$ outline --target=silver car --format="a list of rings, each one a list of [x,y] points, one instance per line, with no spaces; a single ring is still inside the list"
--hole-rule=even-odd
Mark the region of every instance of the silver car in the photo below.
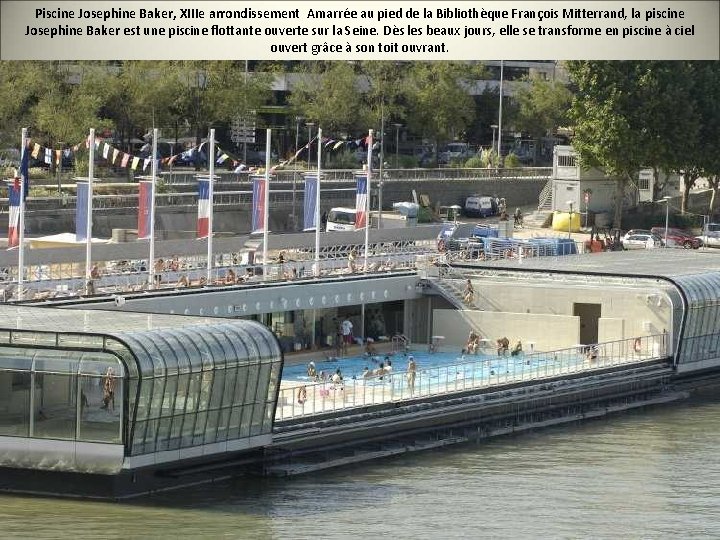
[[[650,249],[657,248],[662,246],[662,239],[657,235],[650,233],[632,233],[632,232],[625,235],[621,240],[622,245],[624,250],[639,249]]]

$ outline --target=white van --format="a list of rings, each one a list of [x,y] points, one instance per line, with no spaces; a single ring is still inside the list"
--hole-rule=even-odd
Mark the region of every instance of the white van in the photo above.
[[[350,231],[355,230],[356,216],[356,208],[336,207],[330,210],[327,215],[326,231]]]
[[[485,217],[497,215],[499,209],[496,200],[491,197],[474,194],[466,198],[464,208],[464,215],[471,217]]]

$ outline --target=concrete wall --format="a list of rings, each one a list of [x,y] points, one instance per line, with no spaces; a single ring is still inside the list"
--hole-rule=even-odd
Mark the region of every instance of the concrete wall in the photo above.
[[[601,317],[598,322],[598,342],[626,339],[638,336],[659,334],[666,330],[672,331],[670,303],[662,287],[651,285],[639,286],[562,284],[558,279],[544,283],[523,283],[508,277],[507,281],[494,278],[473,278],[476,306],[484,312],[476,316],[482,335],[493,340],[505,335],[511,340],[518,339],[537,341],[536,349],[551,350],[574,345],[580,342],[579,318],[573,315],[573,303],[601,304]],[[443,310],[440,319],[433,317],[433,335],[443,335],[445,331],[465,342],[469,328],[466,323],[462,325],[462,331],[453,331],[452,324],[447,322],[450,311]]]
[[[537,204],[539,194],[548,179],[453,179],[436,180],[386,180],[383,189],[383,207],[390,211],[393,202],[412,201],[413,192],[428,195],[432,206],[457,204],[463,205],[466,197],[473,193],[480,193],[505,197],[509,207]],[[74,202],[63,208],[60,199],[35,199],[30,198],[26,215],[26,228],[31,237],[75,231],[75,213]],[[291,232],[297,224],[298,230],[302,228],[303,216],[303,190],[299,186],[293,207],[291,191],[283,185],[271,189],[270,229],[274,232]],[[163,238],[193,237],[196,228],[197,206],[193,204],[178,206],[158,206],[156,232]],[[123,207],[93,210],[93,232],[96,237],[110,238],[113,228],[132,229],[137,228],[137,209],[125,202]],[[214,229],[219,232],[246,234],[250,231],[252,205],[248,194],[246,203],[229,206],[215,206]],[[327,189],[351,188],[347,191],[335,191],[322,194],[321,210],[325,211],[337,206],[355,206],[355,193],[351,182],[328,183]],[[377,185],[371,194],[373,207],[377,205]],[[0,221],[0,236],[6,231],[7,223],[7,219]],[[247,190],[249,185],[231,185],[234,190]],[[295,213],[295,225],[292,217]]]
[[[502,313],[483,311],[467,311],[462,314],[456,310],[435,309],[433,313],[433,335],[445,336],[440,350],[455,349],[459,352],[466,344],[471,325],[477,329],[482,337],[491,340],[490,346],[494,347],[496,339],[505,336],[510,340],[511,346],[519,339],[523,342],[525,352],[530,350],[530,343],[534,343],[535,350],[553,350],[571,347],[579,343],[579,318],[565,315],[514,313],[506,312]]]

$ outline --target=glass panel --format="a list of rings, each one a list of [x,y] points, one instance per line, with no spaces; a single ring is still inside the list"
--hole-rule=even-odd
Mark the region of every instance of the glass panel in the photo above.
[[[31,376],[30,372],[0,371],[0,435],[20,436],[29,437],[30,401]]]
[[[228,429],[228,440],[239,438],[239,428],[242,418],[243,410],[243,406],[234,406],[231,411],[229,424]]]
[[[144,443],[144,434],[146,426],[146,421],[140,421],[136,423],[136,424],[132,447],[132,454],[134,455],[141,454],[143,449]]]
[[[35,349],[27,349],[11,347],[2,347],[0,350],[0,369],[26,370],[26,371],[30,372],[32,368],[32,358],[35,353]]]
[[[257,435],[261,433],[265,414],[265,403],[260,402],[255,405],[253,412],[252,419],[251,435]]]
[[[235,383],[234,396],[233,403],[240,405],[244,403],[248,381],[249,366],[240,366],[237,370],[236,385]]]
[[[170,417],[160,418],[158,431],[156,447],[157,451],[163,451],[169,449],[169,444],[171,425],[173,419]]]
[[[260,368],[257,389],[257,393],[254,401],[259,402],[263,402],[267,401],[270,396],[268,394],[270,378],[271,365],[267,363],[261,365]]]
[[[173,415],[178,392],[177,386],[178,384],[178,375],[168,376],[165,385],[164,397],[161,409],[161,416],[168,416]]]
[[[215,441],[225,441],[228,437],[228,424],[230,419],[231,407],[227,407],[220,410],[217,424],[218,424],[217,432]]]
[[[223,401],[224,393],[224,382],[226,374],[224,369],[219,369],[213,372],[213,378],[214,380],[211,393],[209,407],[211,409],[216,409],[220,407]]]
[[[116,404],[115,397],[121,398],[124,394],[122,389],[123,379],[115,377],[111,379],[107,377],[82,375],[79,377],[80,393],[80,406],[81,410],[78,440],[116,443],[121,442],[122,424],[121,419],[122,407],[120,401]]]
[[[78,370],[80,357],[82,353],[71,351],[45,350],[37,350],[34,359],[34,370],[37,372],[52,373],[60,373],[64,374],[71,373],[77,373]]]
[[[35,380],[34,400],[33,409],[35,413],[34,432],[31,436],[42,438],[65,439],[74,440],[76,433],[77,403],[77,376],[45,373],[34,374]]]
[[[243,411],[242,418],[239,431],[239,438],[245,438],[249,436],[251,431],[251,426],[254,404],[248,404],[243,407]]]

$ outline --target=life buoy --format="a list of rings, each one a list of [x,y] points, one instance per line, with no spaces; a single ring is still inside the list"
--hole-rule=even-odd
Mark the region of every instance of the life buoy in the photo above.
[[[634,341],[633,349],[635,353],[640,353],[642,349],[642,343],[641,338],[636,338]]]
[[[303,404],[306,402],[307,398],[307,391],[305,386],[303,386],[299,388],[297,396],[297,400],[299,404]]]
[[[441,240],[438,241],[437,248],[439,252],[444,252],[446,249],[446,245],[445,241],[441,239]]]

